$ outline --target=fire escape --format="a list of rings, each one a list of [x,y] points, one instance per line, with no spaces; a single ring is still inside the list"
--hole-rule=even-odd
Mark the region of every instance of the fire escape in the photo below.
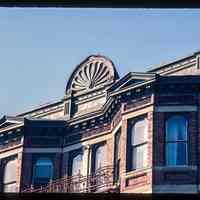
[[[118,192],[119,187],[118,182],[114,177],[114,171],[113,166],[107,166],[100,169],[93,175],[85,176],[79,175],[63,178],[57,180],[51,181],[46,186],[42,186],[39,188],[35,188],[32,186],[27,189],[23,190],[22,192],[46,193],[51,193],[49,192],[57,193],[55,192],[62,193],[95,193]]]

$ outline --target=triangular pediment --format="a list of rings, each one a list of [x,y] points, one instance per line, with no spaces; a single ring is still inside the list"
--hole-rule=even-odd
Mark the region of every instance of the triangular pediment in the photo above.
[[[17,125],[23,124],[24,119],[20,117],[5,116],[4,117],[0,119],[0,129],[2,129]]]
[[[130,72],[109,88],[108,92],[113,92],[121,90],[121,89],[126,88],[130,86],[136,85],[143,82],[151,79],[155,77],[155,74],[153,73],[142,73],[134,72]]]

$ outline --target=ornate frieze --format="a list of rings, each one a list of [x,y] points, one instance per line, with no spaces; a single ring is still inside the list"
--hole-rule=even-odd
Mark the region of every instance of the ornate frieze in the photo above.
[[[104,123],[105,124],[101,124],[98,126],[94,126],[96,127],[86,129],[81,131],[73,132],[75,133],[66,136],[65,139],[65,144],[68,144],[75,143],[81,140],[81,139],[96,135],[104,132],[112,130],[111,129],[111,125],[109,122],[108,124]]]
[[[133,108],[137,108],[146,104],[150,103],[151,101],[151,96],[147,96],[149,97],[139,98],[141,99],[135,99],[126,103],[124,106],[124,111],[126,111]]]
[[[12,138],[14,139],[5,142],[0,145],[0,151],[11,148],[17,146],[21,145],[22,143],[21,138]]]

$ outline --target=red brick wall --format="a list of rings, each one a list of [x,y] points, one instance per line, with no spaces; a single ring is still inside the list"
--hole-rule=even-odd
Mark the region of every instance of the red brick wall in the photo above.
[[[107,157],[108,165],[113,165],[114,159],[114,137],[113,137],[109,139],[108,139],[106,143],[107,147]]]
[[[127,120],[122,120],[121,134],[120,153],[120,159],[121,157],[120,164],[120,191],[124,191],[125,190],[126,182],[125,178],[126,170],[126,152],[127,130]]]
[[[15,191],[19,192],[20,191],[21,179],[21,174],[22,170],[21,172],[22,166],[22,152],[20,152],[19,154],[18,152],[17,158],[17,162],[16,177],[16,184],[17,190]]]

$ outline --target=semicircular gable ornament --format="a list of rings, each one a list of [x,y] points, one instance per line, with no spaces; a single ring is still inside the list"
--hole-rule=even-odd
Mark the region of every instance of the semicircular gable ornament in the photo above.
[[[72,83],[72,90],[78,92],[85,91],[83,90],[88,90],[102,86],[110,82],[113,78],[113,74],[111,74],[111,71],[109,65],[108,67],[108,63],[104,62],[101,60],[93,60],[83,65],[77,73]]]

